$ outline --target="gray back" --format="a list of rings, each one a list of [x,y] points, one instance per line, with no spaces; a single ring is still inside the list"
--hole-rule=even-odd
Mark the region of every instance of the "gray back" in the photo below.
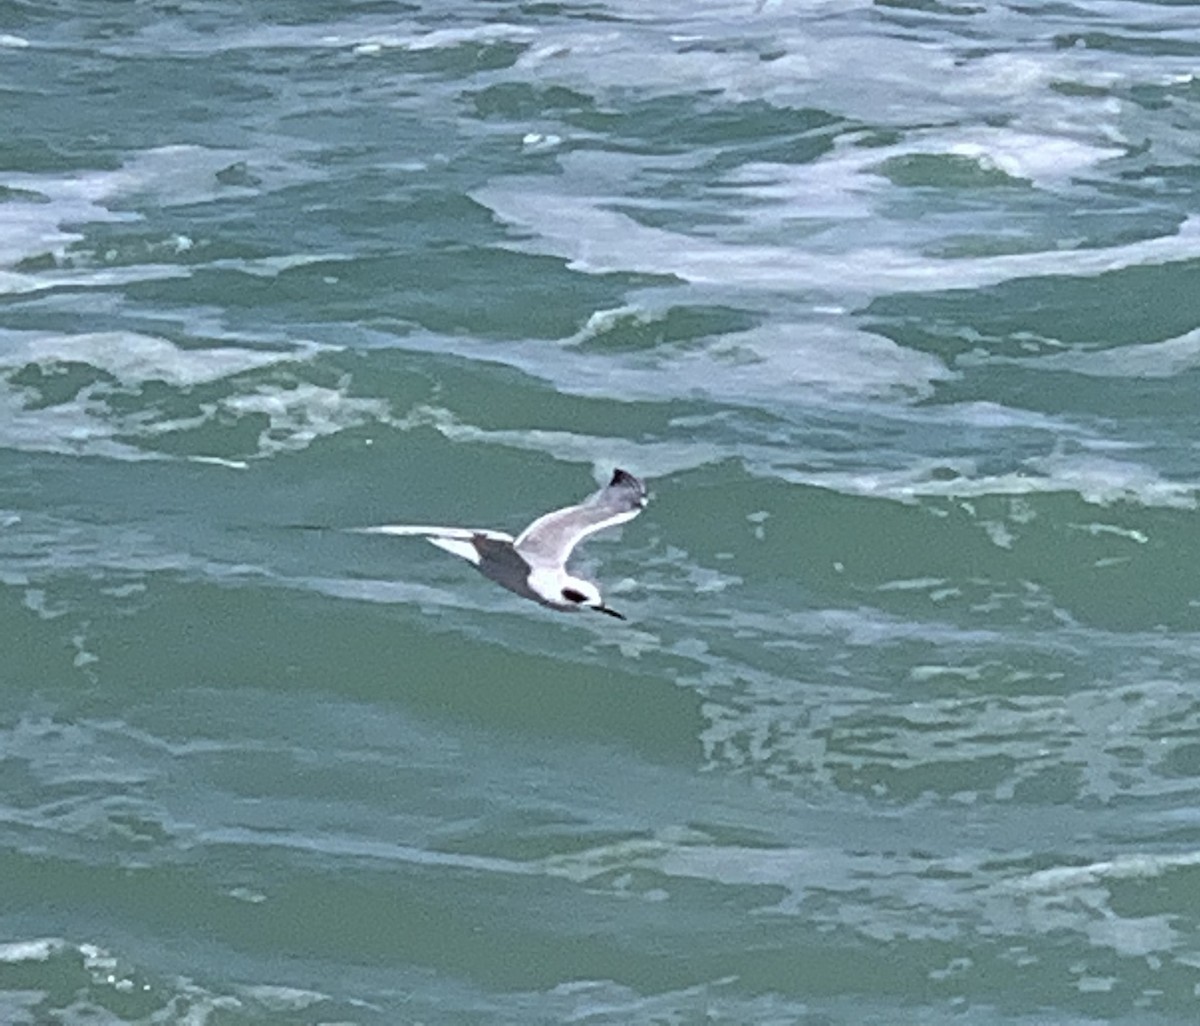
[[[531,567],[515,549],[512,542],[488,538],[477,534],[471,541],[481,558],[476,568],[485,576],[521,596],[542,603],[542,598],[528,587],[528,577]]]

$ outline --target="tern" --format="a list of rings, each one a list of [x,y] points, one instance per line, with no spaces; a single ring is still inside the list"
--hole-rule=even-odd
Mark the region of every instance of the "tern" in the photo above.
[[[595,532],[627,522],[637,516],[648,502],[644,482],[618,467],[608,484],[579,504],[555,510],[537,518],[516,537],[497,530],[415,525],[382,525],[352,529],[359,533],[422,537],[442,549],[469,561],[485,576],[518,595],[559,611],[592,609],[623,620],[627,617],[606,605],[596,584],[567,572],[566,564],[577,544]]]

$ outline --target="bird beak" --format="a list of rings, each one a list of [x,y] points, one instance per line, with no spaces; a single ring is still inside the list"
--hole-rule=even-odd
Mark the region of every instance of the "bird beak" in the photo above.
[[[605,605],[593,607],[599,611],[616,618],[623,620],[627,619],[623,614]]]

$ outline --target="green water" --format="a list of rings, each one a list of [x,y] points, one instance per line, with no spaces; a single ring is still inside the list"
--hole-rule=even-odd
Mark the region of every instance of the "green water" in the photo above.
[[[1020,7],[904,3],[282,4],[91,5],[71,1],[0,8],[0,1024],[603,1024],[1192,1024],[1200,1007],[1200,727],[1197,557],[1200,222],[1196,222],[1199,22],[1193,4],[1100,2]],[[587,542],[574,564],[629,621],[541,609],[423,542],[339,530],[394,521],[518,530],[542,512],[585,496],[618,465],[648,479],[652,499],[641,517]]]

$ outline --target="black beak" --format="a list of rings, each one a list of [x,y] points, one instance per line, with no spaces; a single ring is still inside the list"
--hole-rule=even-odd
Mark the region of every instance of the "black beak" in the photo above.
[[[597,610],[613,617],[623,620],[627,619],[623,614],[605,605],[593,607]]]

